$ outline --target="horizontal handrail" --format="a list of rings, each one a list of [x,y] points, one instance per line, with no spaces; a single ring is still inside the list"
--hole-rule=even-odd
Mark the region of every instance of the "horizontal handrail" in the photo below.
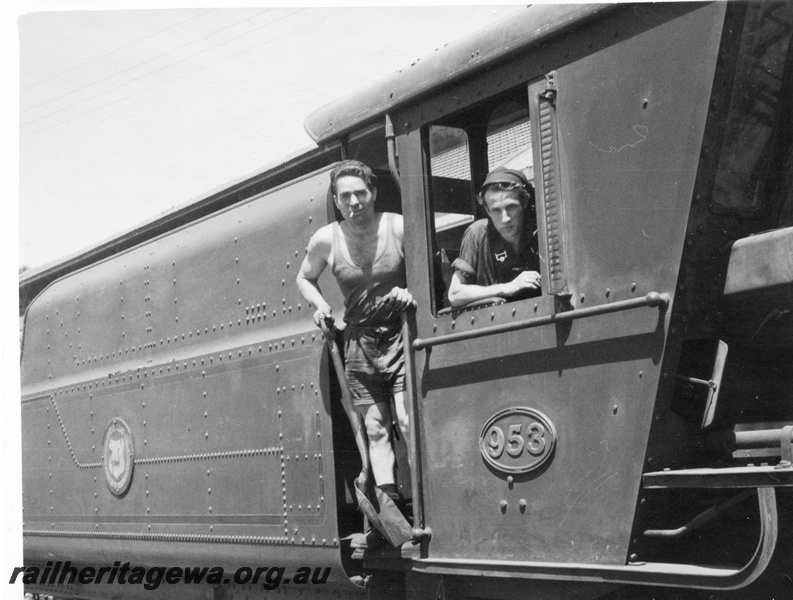
[[[643,307],[658,307],[662,310],[666,309],[670,300],[668,294],[663,294],[653,291],[642,297],[574,310],[517,321],[510,323],[492,326],[480,329],[437,336],[430,338],[417,338],[413,341],[412,345],[415,350],[421,350],[432,346],[467,340],[550,324],[566,322],[586,317],[605,314]]]
[[[716,468],[696,468],[679,470],[649,472],[642,475],[642,484],[644,489],[700,489],[705,488],[720,489],[752,488],[769,486],[778,487],[793,487],[793,467],[781,463],[775,466],[747,466]]]

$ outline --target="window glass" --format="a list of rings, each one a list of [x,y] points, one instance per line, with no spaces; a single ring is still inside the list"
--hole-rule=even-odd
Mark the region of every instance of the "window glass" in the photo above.
[[[529,180],[533,184],[533,159],[531,143],[531,129],[528,108],[517,102],[505,102],[497,107],[490,116],[487,128],[488,162],[490,170],[499,166],[520,170],[526,174]]]
[[[786,76],[784,71],[791,38],[788,32],[793,24],[793,6],[789,3],[757,3],[748,5],[743,35],[738,52],[736,74],[713,191],[713,203],[717,209],[750,214],[760,209],[773,149],[775,130],[784,112],[782,103],[783,85]]]
[[[459,128],[433,125],[430,129],[430,150],[434,215],[434,222],[436,234],[473,221],[473,207],[471,203],[471,172],[467,132]]]
[[[470,152],[467,133],[461,128],[438,125],[432,125],[429,130],[429,139],[432,204],[433,208],[434,272],[436,303],[436,308],[442,308],[448,304],[446,294],[452,273],[451,264],[457,256],[464,229],[474,220],[474,199],[471,175]]]

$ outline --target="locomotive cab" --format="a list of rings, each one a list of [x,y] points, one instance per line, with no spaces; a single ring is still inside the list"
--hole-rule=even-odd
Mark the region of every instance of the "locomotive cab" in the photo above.
[[[749,585],[767,569],[785,519],[776,506],[791,484],[790,437],[793,415],[783,399],[790,384],[789,176],[790,123],[783,117],[790,104],[790,7],[710,4],[604,10],[583,30],[548,35],[500,56],[475,41],[455,54],[419,67],[404,80],[375,86],[351,103],[387,96],[393,100],[358,118],[385,117],[395,128],[406,230],[408,284],[419,304],[410,324],[419,461],[419,519],[433,534],[407,575],[408,585],[434,585],[483,596],[474,575],[497,577],[504,595],[517,592],[504,580],[541,579],[729,589]],[[489,170],[502,165],[524,170],[536,189],[536,226],[543,287],[541,296],[513,302],[495,300],[453,310],[445,293],[464,230],[483,214],[474,197]],[[332,105],[311,116],[306,125],[321,141],[354,126],[348,111]],[[457,76],[427,92],[430,80],[452,70]],[[512,28],[503,23],[498,40],[511,40]],[[760,282],[749,282],[752,267],[767,274]],[[760,87],[766,94],[752,104],[747,99]],[[370,568],[394,568],[372,557]],[[749,153],[739,140],[758,140]]]

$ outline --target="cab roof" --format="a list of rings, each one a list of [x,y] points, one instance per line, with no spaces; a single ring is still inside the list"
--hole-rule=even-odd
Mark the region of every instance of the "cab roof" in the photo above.
[[[596,16],[612,10],[619,5],[609,4],[586,4],[582,5],[560,4],[541,4],[521,8],[510,13],[494,24],[444,47],[364,89],[326,105],[312,113],[304,122],[304,127],[309,136],[319,144],[344,136],[359,128],[375,122],[393,110],[409,103],[465,77],[474,71],[490,66],[532,46],[543,43]]]

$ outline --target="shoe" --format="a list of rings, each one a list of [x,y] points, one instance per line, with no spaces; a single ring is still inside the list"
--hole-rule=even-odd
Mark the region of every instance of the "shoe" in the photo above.
[[[413,514],[413,502],[411,498],[400,498],[399,502],[395,503],[400,512],[406,520],[412,528],[414,523]]]
[[[361,548],[371,549],[375,549],[383,546],[387,544],[387,541],[379,531],[371,527],[364,535],[364,544]]]
[[[375,549],[387,544],[387,540],[374,528],[370,528],[366,533],[355,533],[348,537],[350,540],[350,547],[354,549]]]

